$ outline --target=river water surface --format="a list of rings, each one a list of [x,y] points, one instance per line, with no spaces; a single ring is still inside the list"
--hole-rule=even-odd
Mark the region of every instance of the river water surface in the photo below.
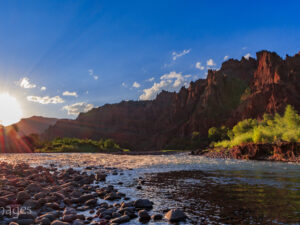
[[[120,191],[125,193],[133,199],[140,198],[149,198],[155,203],[153,211],[161,213],[172,208],[181,208],[188,214],[189,220],[184,224],[300,224],[300,165],[293,163],[270,162],[264,161],[245,161],[226,159],[211,159],[200,156],[192,156],[185,153],[170,155],[124,155],[76,153],[68,153],[66,154],[0,154],[0,160],[13,163],[26,162],[33,166],[41,165],[46,166],[56,166],[61,168],[70,167],[81,170],[86,170],[92,173],[94,167],[102,167],[115,172],[108,176],[107,182],[116,186]],[[148,224],[167,224],[166,220],[158,223],[151,222]],[[142,180],[141,190],[136,188]],[[129,224],[140,224],[137,220]]]

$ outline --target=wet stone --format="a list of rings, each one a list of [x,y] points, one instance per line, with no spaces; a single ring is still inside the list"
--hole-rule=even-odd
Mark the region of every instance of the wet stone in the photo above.
[[[168,221],[173,222],[179,222],[184,221],[188,218],[187,217],[184,212],[179,209],[174,209],[170,210],[170,211],[166,213],[165,217]]]

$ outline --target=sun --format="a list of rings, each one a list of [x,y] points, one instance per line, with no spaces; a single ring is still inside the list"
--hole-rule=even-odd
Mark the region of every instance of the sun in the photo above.
[[[20,106],[18,102],[15,98],[11,96],[7,93],[3,93],[1,94],[0,95],[0,124],[7,126],[17,122],[21,119],[22,115],[22,111]]]

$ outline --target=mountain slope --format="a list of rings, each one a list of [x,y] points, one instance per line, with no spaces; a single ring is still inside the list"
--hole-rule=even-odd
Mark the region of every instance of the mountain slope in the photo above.
[[[282,112],[287,104],[295,106],[296,110],[300,111],[300,54],[291,57],[287,56],[285,60],[281,59],[275,52],[262,51],[257,53],[257,60],[252,58],[237,60],[231,59],[223,63],[221,69],[217,71],[209,70],[206,79],[201,79],[191,83],[188,89],[183,87],[177,94],[164,91],[159,94],[155,100],[149,101],[132,101],[115,104],[108,104],[85,113],[81,113],[76,120],[59,120],[55,125],[51,126],[43,133],[42,137],[48,140],[58,137],[72,137],[97,139],[104,138],[113,138],[122,146],[137,150],[160,149],[168,145],[177,143],[184,139],[188,139],[195,130],[206,139],[208,129],[212,126],[231,125],[242,119],[250,117],[260,119],[265,112],[269,113]]]
[[[49,126],[54,125],[57,121],[59,119],[53,118],[49,118],[37,116],[33,116],[33,117],[21,119],[19,122],[7,127],[7,128],[11,128],[12,127],[16,128],[17,132],[20,136],[25,136],[31,134],[40,134],[44,132]]]

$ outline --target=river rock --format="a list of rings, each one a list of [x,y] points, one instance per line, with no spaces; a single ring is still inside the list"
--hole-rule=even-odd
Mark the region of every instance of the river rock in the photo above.
[[[105,181],[107,176],[107,175],[102,172],[96,172],[95,180],[96,179],[98,181]]]
[[[51,225],[70,225],[70,223],[63,222],[59,220],[56,220],[52,222]]]
[[[153,207],[153,203],[147,199],[139,199],[134,202],[134,207],[142,209],[152,209]]]
[[[35,221],[37,223],[41,225],[50,225],[51,224],[51,220],[45,217],[43,218],[41,218]]]
[[[91,200],[87,200],[85,203],[85,205],[92,206],[96,205],[97,203],[97,199],[89,199]]]
[[[78,220],[73,221],[72,225],[84,225],[84,222],[80,220],[76,219]]]
[[[35,183],[33,183],[29,184],[26,188],[26,192],[27,191],[30,193],[37,193],[41,191],[41,186],[39,184]]]
[[[121,199],[119,198],[121,197],[114,192],[112,192],[108,194],[104,197],[104,200],[108,200],[112,201],[117,199]]]
[[[111,220],[110,219],[110,223],[115,223],[119,224],[129,222],[130,221],[130,217],[126,215],[116,218],[115,218]]]
[[[59,213],[54,211],[53,212],[49,212],[44,214],[40,216],[36,219],[36,223],[40,223],[40,221],[41,221],[45,218],[46,218],[51,222],[55,220],[55,219],[59,217]]]
[[[140,216],[139,220],[145,222],[150,220],[151,218],[147,211],[145,210],[140,210],[138,213],[139,218]]]
[[[9,202],[9,199],[4,197],[0,197],[0,207],[6,207]]]
[[[77,215],[75,214],[66,214],[68,215],[64,215],[62,219],[64,223],[65,222],[72,222],[77,219]]]
[[[159,214],[154,214],[153,216],[152,214],[152,218],[151,216],[152,220],[156,221],[159,220],[161,220],[163,217],[163,215]]]
[[[34,220],[36,216],[32,214],[28,213],[20,213],[18,216],[18,220],[26,219],[30,219]]]
[[[82,203],[86,202],[86,201],[94,198],[95,196],[92,194],[85,194],[79,197],[79,202],[83,202]]]
[[[76,214],[76,212],[77,214],[76,209],[68,207],[66,208],[65,209],[63,213],[64,215],[71,214]]]
[[[34,224],[34,219],[18,219],[17,222],[19,225],[30,225]]]
[[[17,198],[17,202],[22,204],[31,197],[30,196],[26,191],[20,191],[19,193],[18,191]]]
[[[169,210],[166,214],[165,217],[168,221],[172,222],[176,222],[185,221],[187,217],[184,212],[179,209],[171,209],[173,210]]]

